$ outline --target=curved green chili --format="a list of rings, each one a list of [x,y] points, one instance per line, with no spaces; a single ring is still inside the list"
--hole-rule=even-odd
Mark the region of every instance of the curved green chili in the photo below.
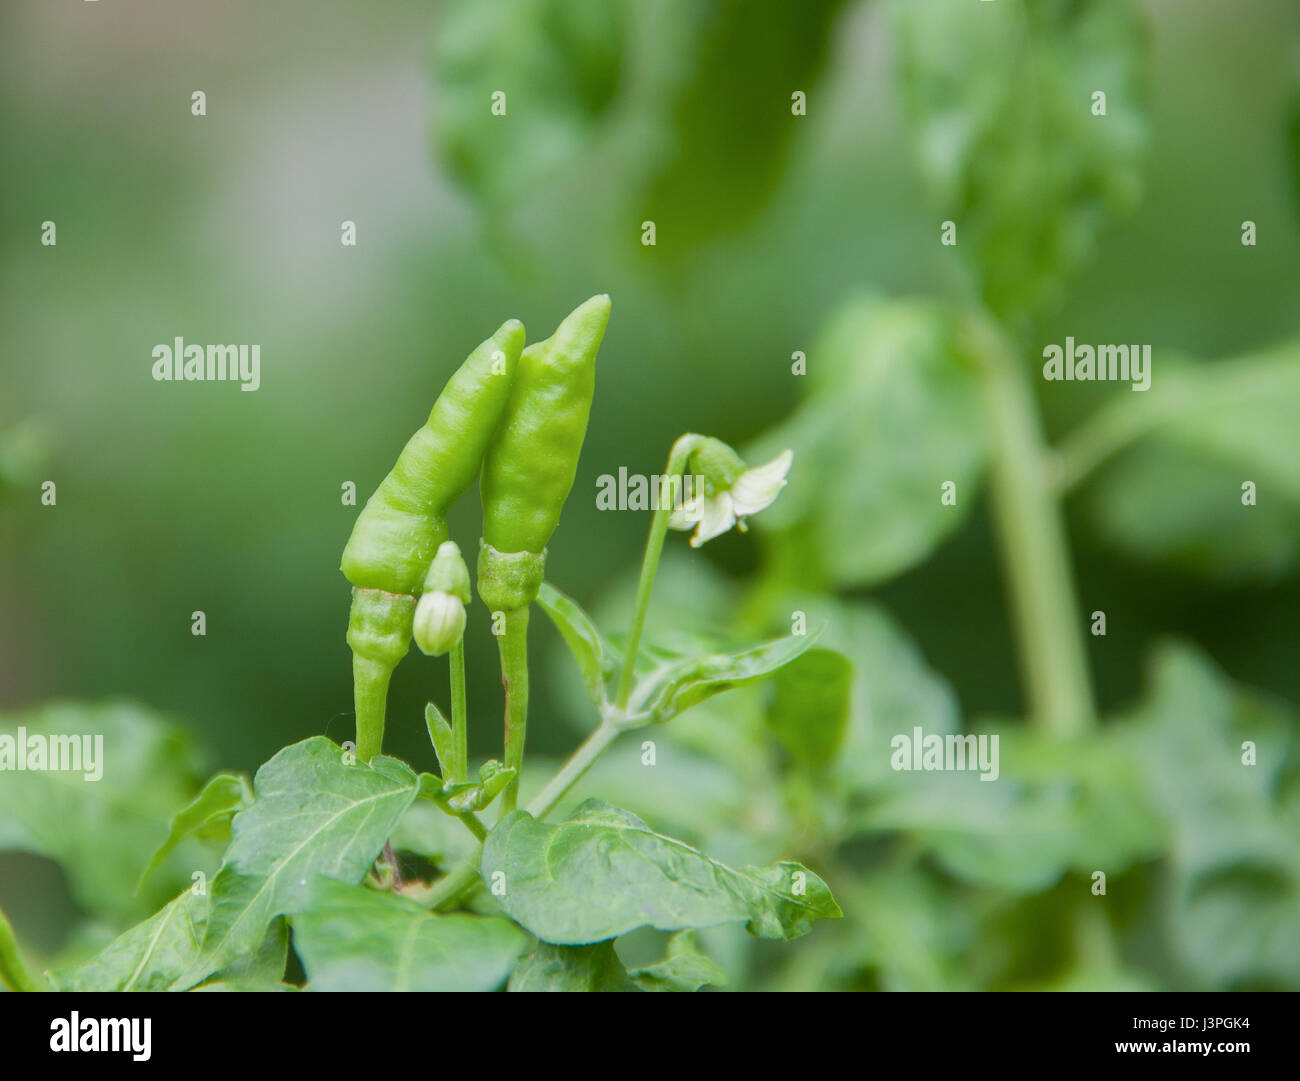
[[[433,406],[426,424],[411,437],[395,464],[361,511],[343,554],[341,568],[354,588],[347,640],[354,653],[354,689],[358,756],[366,761],[381,751],[387,690],[392,671],[410,647],[416,599],[426,571],[447,534],[445,516],[450,506],[473,483],[489,441],[507,406],[524,340],[524,327],[511,319],[473,352],[449,380]]]
[[[418,593],[425,574],[440,544],[446,540],[445,512],[473,482],[494,433],[509,402],[524,339],[524,328],[518,320],[510,320],[479,346],[450,378],[431,410],[427,423],[410,438],[394,465],[360,513],[343,554],[342,571],[354,586],[410,595]]]
[[[608,320],[611,301],[603,294],[590,299],[567,316],[550,339],[531,345],[523,352],[506,414],[486,453],[483,464],[482,491],[484,513],[483,536],[487,544],[503,553],[543,553],[554,531],[574,481],[594,393],[596,355]]]
[[[529,604],[536,598],[543,578],[546,549],[575,478],[594,393],[595,362],[610,312],[610,299],[603,293],[586,301],[565,318],[551,338],[524,349],[506,414],[485,455],[481,482],[484,522],[478,569],[478,592],[491,611],[504,613],[504,625],[498,637],[505,697],[505,766],[515,770],[515,778],[502,795],[502,816],[515,808],[524,749],[528,700],[527,629]]]

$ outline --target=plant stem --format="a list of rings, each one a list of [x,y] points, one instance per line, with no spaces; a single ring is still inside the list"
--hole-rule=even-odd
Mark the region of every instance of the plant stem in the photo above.
[[[506,611],[503,633],[498,637],[505,702],[504,765],[516,769],[516,776],[502,794],[500,817],[504,818],[516,808],[525,746],[529,689],[527,647],[528,607]]]
[[[30,974],[22,960],[12,928],[3,912],[0,910],[0,982],[15,992],[36,992],[44,990],[43,986]]]
[[[485,841],[488,833],[487,828],[481,820],[471,811],[457,812],[457,817],[465,824],[480,842]]]
[[[385,723],[386,701],[392,669],[382,663],[354,654],[353,665],[354,699],[356,718],[357,754],[360,761],[368,762],[381,752]]]
[[[627,639],[625,655],[616,694],[616,705],[619,710],[625,710],[631,694],[635,677],[635,662],[672,510],[672,479],[683,474],[690,456],[702,440],[701,436],[689,433],[680,437],[672,447],[664,475],[660,481],[659,495],[645,550],[635,602],[633,618]]]
[[[623,730],[616,724],[602,722],[589,736],[528,806],[527,811],[539,820],[549,813],[587,771],[599,756]]]
[[[540,819],[550,812],[620,733],[622,729],[617,724],[603,723],[593,731],[526,809],[535,818]],[[433,886],[425,901],[431,910],[450,906],[478,881],[482,854],[481,844],[470,857]]]
[[[468,769],[467,704],[464,643],[462,638],[452,648],[450,654],[450,683],[453,741],[455,760],[453,768],[455,782],[462,783],[467,780]]]
[[[448,906],[471,888],[478,880],[482,849],[481,845],[474,853],[455,869],[437,882],[425,899],[426,905],[432,910]]]
[[[1088,675],[1081,616],[1074,593],[1069,556],[1059,503],[1049,486],[1045,465],[1047,454],[1029,384],[1001,330],[985,321],[972,325],[975,353],[984,367],[987,411],[993,443],[992,480],[993,508],[1006,580],[1011,596],[1023,678],[1026,684],[1029,710],[1035,722],[1060,735],[1073,735],[1089,727],[1094,722],[1094,706]]]

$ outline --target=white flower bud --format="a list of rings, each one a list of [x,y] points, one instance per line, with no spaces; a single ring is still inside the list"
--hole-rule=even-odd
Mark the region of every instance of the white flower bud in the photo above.
[[[413,625],[413,638],[423,653],[430,656],[440,656],[447,652],[461,640],[467,621],[465,605],[460,598],[444,591],[436,590],[422,594],[416,608]]]

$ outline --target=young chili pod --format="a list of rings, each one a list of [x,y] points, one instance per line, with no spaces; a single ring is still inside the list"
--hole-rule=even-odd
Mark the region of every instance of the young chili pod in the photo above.
[[[474,480],[489,442],[509,402],[524,339],[524,328],[518,320],[510,320],[475,350],[449,380],[432,408],[427,422],[408,440],[395,465],[361,511],[343,554],[342,571],[354,586],[410,595],[418,594],[425,572],[440,544],[447,539],[445,513]]]
[[[603,294],[591,298],[565,318],[551,338],[524,349],[504,418],[484,457],[481,487],[484,511],[483,540],[499,553],[543,553],[555,529],[575,477],[594,392],[596,357],[610,313],[610,298]]]

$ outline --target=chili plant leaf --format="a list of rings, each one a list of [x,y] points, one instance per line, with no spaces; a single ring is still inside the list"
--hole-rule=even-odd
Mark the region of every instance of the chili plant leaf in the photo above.
[[[491,209],[498,209],[529,193],[589,149],[615,96],[619,81],[628,11],[623,0],[453,0],[442,11],[434,70],[438,81],[437,140],[452,174]],[[496,123],[483,123],[496,93],[504,93]]]
[[[495,873],[504,872],[504,894],[498,898],[507,913],[542,941],[565,945],[595,943],[646,926],[672,931],[742,921],[755,937],[789,939],[806,934],[816,919],[838,918],[841,914],[823,880],[796,862],[775,863],[758,869],[735,870],[682,843],[654,832],[634,815],[598,800],[587,800],[563,823],[552,825],[538,822],[525,812],[514,812],[493,829],[484,848],[481,873],[490,886]]]
[[[195,798],[173,816],[167,838],[154,854],[141,876],[141,885],[149,877],[184,838],[192,834],[205,839],[228,841],[231,821],[234,814],[250,805],[252,801],[252,790],[246,777],[242,774],[220,773],[211,778]]]
[[[793,580],[810,588],[869,585],[890,579],[922,561],[959,526],[975,502],[987,455],[987,433],[978,377],[962,357],[954,327],[940,306],[924,302],[883,300],[869,296],[853,299],[832,315],[809,351],[808,397],[789,418],[746,451],[746,460],[765,461],[786,447],[795,451],[788,486],[760,519],[766,533],[776,533],[776,566]],[[948,481],[953,497],[944,500]]]
[[[319,991],[491,991],[502,987],[529,939],[513,924],[501,918],[464,915],[433,915],[407,899],[326,878],[316,878],[305,906],[292,920],[295,947],[309,978],[309,989]]]
[[[797,761],[813,767],[824,767],[832,761],[842,742],[848,721],[853,677],[852,665],[844,655],[832,649],[814,649],[805,653],[778,671],[772,678],[773,693],[764,714],[768,729]]]
[[[1199,651],[1182,644],[1164,644],[1151,659],[1148,693],[1136,713],[1144,729],[1143,760],[1154,794],[1172,831],[1169,942],[1176,956],[1200,986],[1300,989],[1300,849],[1295,842],[1300,819],[1300,749],[1294,713],[1289,707],[1234,684]]]
[[[539,941],[532,952],[520,960],[510,978],[508,990],[512,992],[635,992],[641,989],[631,980],[615,951],[613,940],[586,945],[555,945]]]
[[[810,634],[788,637],[734,652],[709,654],[673,660],[652,671],[636,685],[629,706],[629,726],[663,723],[710,697],[777,672],[808,651],[821,633],[817,630]]]
[[[195,983],[257,945],[272,919],[299,910],[317,873],[351,884],[360,883],[418,793],[419,779],[404,763],[381,755],[367,765],[358,761],[346,766],[342,749],[324,737],[313,737],[284,749],[259,769],[254,780],[255,802],[234,818],[232,841],[223,865],[212,884],[212,904],[199,959],[189,977]]]
[[[1142,561],[1161,563],[1219,581],[1274,580],[1295,566],[1300,543],[1300,366],[1300,341],[1291,341],[1259,354],[1209,363],[1196,363],[1167,355],[1155,361],[1150,390],[1124,396],[1093,418],[1088,427],[1097,432],[1141,433],[1138,445],[1123,452],[1090,483],[1083,500],[1103,536]],[[1245,481],[1254,484],[1253,505],[1243,503]]]
[[[591,619],[576,602],[547,582],[543,582],[537,600],[563,638],[579,667],[589,700],[600,710],[604,705],[606,700],[606,683],[616,672],[619,661]]]
[[[1146,139],[1146,72],[1150,68],[1143,15],[1132,0],[1005,0],[995,3],[972,3],[967,0],[897,0],[894,7],[898,60],[903,95],[915,134],[921,169],[934,191],[939,214],[957,224],[956,254],[968,261],[985,301],[997,314],[1017,321],[1057,304],[1066,279],[1090,256],[1101,228],[1136,206],[1142,190],[1142,160]],[[1105,91],[1104,116],[1093,94]]]
[[[694,931],[682,931],[670,937],[666,958],[652,965],[631,971],[629,974],[634,983],[644,991],[659,992],[694,992],[707,985],[726,986],[727,980],[726,973],[696,946]]]
[[[15,769],[12,760],[6,765],[0,789],[0,848],[30,852],[56,861],[66,874],[73,896],[85,910],[125,923],[155,909],[190,884],[187,871],[157,875],[140,898],[135,896],[139,873],[167,831],[169,815],[193,797],[202,779],[192,742],[183,732],[152,711],[131,703],[96,704],[53,702],[34,710],[0,717],[0,757],[21,752],[33,736],[81,770]],[[95,762],[81,759],[88,745]]]
[[[54,990],[88,992],[155,991],[172,990],[191,971],[200,953],[209,906],[209,896],[186,890],[152,917],[123,933],[87,961],[49,973]],[[288,946],[288,930],[283,920],[276,920],[247,956],[236,959],[218,978],[228,981],[278,982],[284,975]]]

